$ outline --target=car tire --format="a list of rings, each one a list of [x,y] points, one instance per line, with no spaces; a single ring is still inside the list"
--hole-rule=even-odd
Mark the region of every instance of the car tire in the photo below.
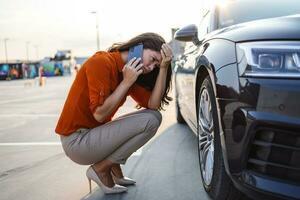
[[[203,185],[206,191],[210,197],[214,200],[235,200],[247,198],[243,194],[236,189],[227,174],[225,170],[220,139],[220,132],[219,130],[215,95],[212,87],[212,83],[208,75],[202,83],[201,88],[199,93],[198,104],[198,119],[197,127],[198,149],[198,154],[201,176]],[[210,120],[212,122],[204,124]],[[211,134],[209,137],[209,133]]]

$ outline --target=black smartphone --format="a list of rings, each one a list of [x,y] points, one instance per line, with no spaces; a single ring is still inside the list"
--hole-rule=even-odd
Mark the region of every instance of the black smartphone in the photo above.
[[[136,57],[137,58],[141,58],[140,63],[142,63],[143,51],[143,44],[139,44],[135,46],[130,48],[128,54],[127,62],[129,62],[132,58]]]

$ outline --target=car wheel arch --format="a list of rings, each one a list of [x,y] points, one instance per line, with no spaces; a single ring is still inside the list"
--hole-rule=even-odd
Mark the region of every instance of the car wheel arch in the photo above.
[[[198,106],[199,94],[201,86],[206,77],[209,76],[210,79],[212,84],[214,94],[215,94],[217,98],[216,81],[216,77],[214,72],[214,68],[213,64],[206,62],[208,63],[203,63],[197,62],[199,63],[197,69],[196,67],[195,76],[195,87],[194,89],[196,109],[196,118],[198,121],[198,110],[199,110]],[[231,176],[229,172],[229,166],[227,158],[227,152],[224,140],[222,140],[224,136],[224,133],[223,128],[221,122],[221,117],[220,115],[218,102],[216,100],[217,108],[217,113],[219,129],[220,133],[223,152],[225,169],[228,175]]]
[[[195,84],[196,82],[195,87],[195,92],[194,90],[195,95],[195,99],[196,109],[197,119],[198,117],[198,108],[199,110],[198,103],[198,98],[201,86],[204,80],[209,74],[207,68],[205,66],[201,65],[202,66],[198,67],[196,77]]]
[[[195,74],[195,87],[194,89],[196,108],[198,111],[198,103],[197,105],[198,99],[198,94],[200,90],[202,84],[204,80],[207,76],[209,76],[212,82],[213,89],[216,96],[216,81],[215,74],[214,65],[208,62],[206,58],[203,57],[205,56],[201,56],[198,60],[198,64],[196,68]]]

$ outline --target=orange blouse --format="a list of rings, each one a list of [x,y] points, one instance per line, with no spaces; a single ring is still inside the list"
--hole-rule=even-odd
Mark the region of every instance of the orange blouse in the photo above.
[[[141,107],[148,108],[148,103],[151,93],[151,92],[140,86],[135,84],[129,89],[126,96],[121,101],[112,114],[105,119],[103,123],[96,121],[93,114],[97,107],[103,104],[105,100],[116,88],[122,80],[122,70],[125,64],[121,57],[120,52],[109,52],[99,51],[87,60],[80,69],[72,85],[66,100],[55,130],[56,133],[62,135],[70,135],[78,129],[81,128],[93,128],[110,121],[120,106],[122,106],[125,101],[127,96],[130,95]]]

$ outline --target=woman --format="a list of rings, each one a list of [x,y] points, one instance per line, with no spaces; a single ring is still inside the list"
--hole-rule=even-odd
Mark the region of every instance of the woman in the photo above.
[[[86,61],[79,71],[71,87],[62,112],[56,127],[55,132],[60,135],[63,148],[67,156],[76,163],[83,165],[91,165],[87,170],[86,174],[89,181],[90,191],[91,193],[91,180],[95,181],[102,189],[106,193],[118,193],[127,191],[126,185],[134,185],[135,181],[123,175],[120,164],[124,164],[130,155],[142,146],[154,136],[161,122],[161,115],[159,111],[166,104],[168,105],[171,98],[167,96],[171,85],[171,66],[172,52],[170,46],[166,44],[162,37],[154,33],[144,33],[133,38],[126,43],[116,44],[111,47],[108,52],[100,51],[95,54]],[[145,109],[128,114],[111,121],[112,117],[123,103],[129,94],[137,103],[139,107],[144,107]],[[127,63],[128,50],[138,44],[143,44],[143,50],[142,63],[138,62],[142,59],[132,59]]]

